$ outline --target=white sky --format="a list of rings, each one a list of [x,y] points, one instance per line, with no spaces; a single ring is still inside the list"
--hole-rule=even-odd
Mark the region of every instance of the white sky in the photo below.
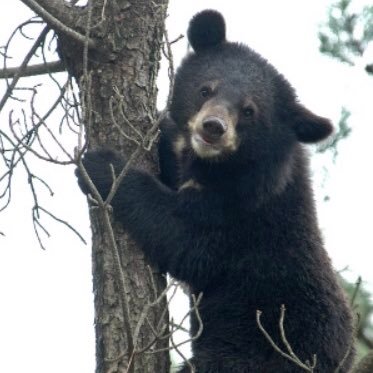
[[[371,228],[373,206],[372,149],[371,142],[373,131],[372,79],[365,74],[362,68],[350,68],[319,54],[317,34],[318,25],[326,16],[326,1],[273,0],[227,1],[170,0],[168,27],[171,39],[185,32],[190,17],[199,10],[211,7],[222,11],[226,19],[229,39],[244,42],[259,52],[290,80],[303,103],[318,114],[338,120],[341,106],[346,105],[353,113],[350,121],[353,131],[349,139],[341,143],[336,165],[332,164],[330,155],[317,156],[314,161],[315,187],[319,201],[326,194],[330,195],[331,201],[319,203],[318,210],[327,248],[337,269],[349,266],[348,277],[354,280],[357,274],[362,275],[369,288],[373,290],[372,256],[373,242]],[[92,294],[90,248],[82,244],[73,234],[53,223],[48,224],[52,237],[46,241],[48,250],[41,251],[32,230],[30,204],[25,178],[20,174],[11,209],[0,215],[0,229],[7,237],[0,237],[0,372],[13,373],[27,372],[50,373],[88,373],[94,371],[93,300]],[[73,223],[86,238],[90,237],[85,199],[77,188],[72,168],[59,169],[42,166],[41,171],[51,183],[56,193],[54,198],[42,197],[56,214]],[[11,30],[31,13],[19,2],[11,2],[3,9],[0,27],[1,43],[5,42]],[[159,79],[160,101],[166,96],[168,85],[164,70]],[[176,65],[185,52],[187,44],[183,41],[176,44],[174,50]],[[322,166],[328,166],[329,174],[325,181]],[[373,63],[373,55],[364,58]],[[7,125],[2,116],[1,125]],[[322,181],[326,186],[320,188]]]

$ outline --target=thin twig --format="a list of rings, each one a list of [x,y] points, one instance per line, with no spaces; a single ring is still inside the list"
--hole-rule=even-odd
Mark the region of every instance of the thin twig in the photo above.
[[[167,104],[165,105],[169,108],[171,106],[172,96],[173,98],[174,82],[174,78],[175,72],[173,60],[173,55],[172,51],[171,44],[174,43],[183,38],[183,35],[181,35],[176,39],[172,42],[169,41],[168,32],[166,28],[164,30],[165,45],[166,44],[167,51],[162,48],[164,56],[165,56],[168,61],[169,66],[168,67],[169,87],[169,91],[167,99]]]
[[[22,0],[22,2],[28,6],[47,22],[50,26],[59,31],[69,36],[75,40],[83,44],[86,42],[86,37],[69,27],[51,14],[47,10],[41,6],[34,0]],[[88,44],[91,49],[96,48],[96,44],[93,39],[89,39]]]
[[[42,211],[56,221],[66,226],[67,227],[76,234],[85,245],[87,244],[86,240],[83,237],[73,226],[66,221],[57,217],[49,211],[40,206],[38,206],[38,209]]]
[[[300,360],[294,353],[291,354],[292,350],[287,341],[286,337],[282,340],[287,348],[288,353],[284,352],[273,340],[272,338],[262,325],[260,318],[262,314],[261,310],[256,310],[256,321],[259,328],[262,333],[267,340],[277,353],[278,353],[285,358],[291,361],[296,365],[308,372],[313,373],[316,365],[316,355],[313,355],[313,359],[312,364],[307,365]],[[283,329],[283,323],[285,311],[285,307],[283,306],[281,307],[280,326],[281,335],[282,337],[286,334]]]
[[[182,359],[189,368],[190,369],[190,373],[195,373],[196,371],[195,367],[194,366],[185,356],[180,350],[177,344],[176,345],[173,339],[173,333],[170,338],[171,345],[174,350]]]
[[[353,306],[354,308],[355,304],[356,298],[358,294],[362,284],[362,277],[360,276],[358,276],[358,278],[355,284],[354,292],[353,292],[350,303],[352,308]]]
[[[284,327],[284,323],[285,315],[286,310],[285,305],[282,304],[281,307],[279,323],[279,327],[281,338],[290,356],[292,356],[296,361],[301,362],[293,351],[291,346],[287,339]]]
[[[196,340],[200,337],[203,331],[203,323],[198,308],[203,296],[203,293],[200,293],[197,298],[196,298],[194,294],[191,295],[193,305],[188,312],[184,317],[180,324],[182,324],[185,319],[186,319],[193,311],[195,315],[197,320],[198,325],[198,329],[196,333],[188,339],[181,342],[174,346],[178,347]],[[171,350],[175,348],[171,346],[170,347],[158,349],[157,350],[149,351],[145,348],[140,351],[139,352],[158,353]],[[171,331],[167,337],[168,339],[177,329],[178,331],[178,327],[177,327]]]
[[[14,89],[18,81],[27,65],[30,60],[34,55],[37,49],[39,48],[40,44],[45,38],[50,29],[49,26],[46,26],[35,41],[32,47],[25,57],[23,61],[19,67],[19,71],[15,74],[13,79],[11,83],[8,87],[1,101],[0,102],[0,111],[2,110],[4,106]]]
[[[350,355],[355,342],[355,338],[359,335],[360,314],[357,312],[355,313],[354,322],[354,337],[348,347],[341,361],[340,361],[338,366],[334,372],[335,373],[339,373],[343,367],[347,359]],[[354,309],[356,305],[355,302],[360,289],[362,284],[362,277],[358,276],[351,299],[350,304],[352,309]]]

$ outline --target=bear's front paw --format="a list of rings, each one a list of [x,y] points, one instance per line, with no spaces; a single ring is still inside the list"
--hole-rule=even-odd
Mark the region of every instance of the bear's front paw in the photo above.
[[[82,161],[85,170],[103,199],[105,199],[109,193],[114,180],[113,175],[118,176],[124,166],[124,162],[122,158],[111,150],[103,149],[101,150],[89,151],[83,156]],[[78,167],[75,172],[78,179],[78,183],[83,193],[88,194],[92,192],[81,171]]]

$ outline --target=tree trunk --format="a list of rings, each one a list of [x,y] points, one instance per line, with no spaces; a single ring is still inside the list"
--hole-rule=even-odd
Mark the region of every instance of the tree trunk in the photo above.
[[[65,2],[38,0],[40,4],[53,16],[64,20],[72,30],[91,40],[85,43],[63,29],[55,26],[37,8],[33,8],[56,30],[59,42],[59,53],[69,72],[78,81],[83,105],[83,116],[89,148],[106,147],[119,152],[127,158],[138,148],[141,139],[151,127],[156,117],[156,77],[158,72],[161,46],[168,0],[122,0],[112,1],[96,0],[84,8],[68,7]],[[95,313],[97,373],[110,372],[168,373],[169,369],[169,351],[150,353],[151,351],[133,355],[133,348],[140,350],[154,340],[154,333],[149,325],[156,325],[167,306],[165,299],[150,310],[146,322],[141,326],[135,347],[131,339],[145,307],[157,297],[166,286],[166,279],[153,269],[151,275],[142,253],[126,235],[122,228],[114,223],[113,227],[123,270],[123,278],[118,280],[110,240],[101,215],[96,209],[91,214],[93,253],[93,284],[95,299]],[[133,165],[153,171],[156,170],[153,154],[143,149]],[[153,344],[151,350],[165,349],[169,345],[166,338]],[[123,304],[117,284],[124,281],[127,304]],[[134,140],[127,139],[119,132],[118,127]]]

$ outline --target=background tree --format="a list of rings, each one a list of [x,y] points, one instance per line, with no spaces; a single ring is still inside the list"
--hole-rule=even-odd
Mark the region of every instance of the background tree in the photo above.
[[[370,298],[371,294],[366,290],[362,284],[362,280],[360,276],[355,284],[350,283],[341,277],[342,283],[350,299],[357,316],[357,352],[360,357],[368,353],[368,351],[373,349],[373,326],[371,320],[373,313],[373,305]]]
[[[156,106],[157,89],[155,83],[165,31],[164,26],[168,0],[142,1],[123,1],[92,0],[79,7],[76,1],[67,2],[62,0],[21,0],[39,16],[19,26],[17,31],[29,38],[30,27],[39,26],[39,35],[35,37],[32,46],[19,67],[8,70],[7,65],[10,55],[10,45],[15,32],[3,49],[4,63],[3,78],[7,78],[7,90],[0,102],[0,111],[9,100],[24,100],[22,93],[28,94],[27,106],[17,112],[11,108],[9,115],[9,130],[0,129],[0,142],[2,161],[6,171],[1,177],[2,186],[3,208],[7,207],[11,199],[13,176],[16,166],[23,166],[27,173],[33,199],[33,224],[40,243],[43,247],[42,235],[48,233],[42,219],[46,216],[61,222],[73,229],[41,204],[38,192],[40,186],[45,187],[52,193],[47,183],[33,172],[30,165],[30,156],[60,165],[80,164],[80,157],[86,148],[110,147],[125,155],[131,164],[155,171],[156,165],[152,146],[157,136],[158,116]],[[168,341],[168,318],[166,293],[166,279],[155,270],[149,268],[142,254],[120,227],[110,221],[109,201],[104,201],[92,190],[95,201],[91,201],[93,279],[95,299],[96,354],[97,372],[169,372]],[[20,77],[47,73],[58,87],[59,95],[45,113],[41,114],[38,99],[39,85],[20,86]],[[60,61],[50,61],[52,54],[49,50],[56,43]],[[63,83],[52,74],[64,70],[69,72]],[[52,114],[58,106],[65,113],[58,119]],[[40,63],[30,65],[39,56]]]
[[[320,46],[320,52],[349,65],[354,66],[357,59],[361,59],[364,55],[373,39],[373,6],[369,5],[363,6],[359,13],[358,11],[351,9],[354,2],[353,0],[338,0],[330,6],[327,17],[329,17],[319,32]],[[373,61],[365,63],[365,69],[368,74],[373,74]]]
[[[373,6],[369,5],[363,6],[360,12],[351,9],[354,2],[353,0],[338,0],[330,6],[327,15],[327,19],[319,31],[320,48],[320,52],[350,66],[355,66],[359,60],[363,60],[367,58],[365,55],[373,40]],[[337,148],[339,141],[347,137],[350,133],[351,129],[348,125],[348,119],[351,114],[347,108],[343,107],[338,125],[338,129],[332,140],[321,146],[318,151],[323,152],[329,149],[332,151],[334,160],[338,152]],[[373,61],[365,62],[365,69],[368,74],[373,74]]]

